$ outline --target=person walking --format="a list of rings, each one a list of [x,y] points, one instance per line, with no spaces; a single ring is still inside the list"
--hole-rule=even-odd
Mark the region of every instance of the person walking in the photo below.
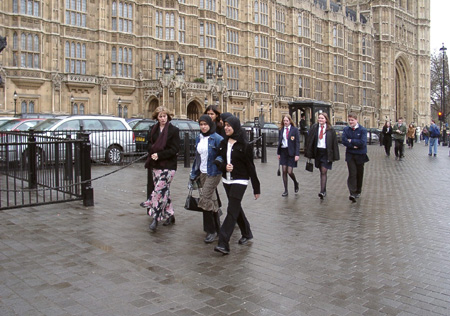
[[[349,125],[344,128],[342,136],[342,143],[346,148],[346,154],[345,161],[346,159],[349,174],[347,181],[347,185],[350,193],[349,198],[352,202],[356,202],[356,199],[359,198],[362,192],[362,188],[364,173],[364,164],[369,161],[367,154],[367,129],[364,127],[358,124],[357,114],[353,113],[349,113],[348,118]]]
[[[407,138],[408,148],[412,149],[414,145],[416,130],[416,129],[412,123],[410,124],[409,124],[407,132]]]
[[[431,120],[431,123],[429,129],[429,135],[430,133],[429,140],[429,156],[432,156],[434,149],[434,157],[438,156],[437,155],[437,152],[438,140],[440,136],[440,133],[439,128],[436,124],[434,120]]]
[[[390,155],[390,150],[392,146],[392,127],[390,122],[388,121],[386,121],[384,126],[383,127],[382,131],[383,139],[383,143],[385,150],[386,156],[389,157]]]
[[[154,219],[148,228],[153,232],[157,230],[158,222],[165,219],[163,226],[167,226],[175,223],[174,211],[172,201],[170,195],[170,186],[177,169],[177,157],[180,145],[179,129],[171,124],[170,125],[171,116],[167,108],[161,106],[156,108],[152,116],[157,122],[152,128],[150,133],[148,150],[149,156],[145,164],[145,168],[152,168],[154,188],[149,199],[144,204],[147,208],[147,214]]]
[[[218,109],[216,105],[209,105],[205,110],[203,114],[205,114],[209,115],[216,126],[216,130],[215,132],[220,135],[222,135],[223,128],[223,124],[221,121],[221,113]]]
[[[190,180],[193,181],[199,180],[201,189],[201,193],[198,204],[199,208],[203,209],[203,228],[207,235],[204,240],[205,243],[212,243],[215,239],[220,229],[220,216],[219,212],[220,206],[220,200],[216,189],[220,181],[222,173],[214,163],[218,153],[220,143],[224,138],[216,133],[216,125],[208,114],[204,114],[199,119],[200,133],[196,138],[195,142],[196,154],[193,163],[190,175]]]
[[[425,146],[428,146],[429,138],[429,130],[428,126],[425,126],[422,131],[423,141],[424,139]]]
[[[327,171],[332,169],[332,162],[340,159],[336,131],[333,129],[328,116],[325,112],[318,115],[318,123],[313,125],[310,130],[308,137],[307,146],[305,153],[306,158],[315,159],[315,167],[320,170],[320,191],[318,195],[321,200],[326,196]]]
[[[288,175],[293,180],[294,184],[294,190],[297,194],[299,190],[299,184],[296,179],[293,169],[297,167],[297,163],[299,159],[300,151],[300,137],[299,130],[295,127],[292,119],[289,114],[285,114],[282,118],[282,123],[279,132],[277,152],[278,159],[280,164],[282,168],[282,176],[284,187],[284,191],[282,195],[284,197],[288,196]]]
[[[393,136],[395,143],[394,151],[395,153],[395,159],[402,160],[404,156],[404,143],[407,130],[406,126],[403,123],[403,119],[404,118],[400,117],[397,122],[398,123],[394,124],[393,131]]]
[[[237,222],[241,232],[241,237],[238,243],[243,245],[253,238],[252,231],[241,204],[245,192],[250,178],[251,181],[255,200],[259,198],[260,194],[260,183],[258,178],[253,160],[252,148],[243,137],[239,119],[234,116],[231,116],[226,119],[224,128],[227,137],[220,143],[219,154],[215,161],[217,165],[222,172],[222,181],[228,200],[227,215],[220,229],[218,244],[213,250],[226,255],[230,253],[229,241]]]

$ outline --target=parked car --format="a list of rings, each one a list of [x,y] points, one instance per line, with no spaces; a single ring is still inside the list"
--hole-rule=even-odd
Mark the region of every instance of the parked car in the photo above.
[[[40,133],[46,136],[65,138],[69,135],[73,138],[76,138],[76,133],[80,131],[81,127],[90,134],[91,152],[91,158],[95,160],[103,160],[109,163],[121,163],[125,154],[133,154],[136,150],[132,130],[123,118],[108,116],[90,116],[76,115],[68,117],[60,117],[47,119],[36,125],[34,129],[37,135]],[[42,159],[52,159],[52,151],[48,148],[39,148],[39,153],[42,154]]]
[[[278,140],[279,130],[279,126],[273,123],[264,123],[261,129],[261,134],[266,132],[266,144],[270,146],[273,145],[277,144]],[[254,139],[255,138],[259,137],[258,132],[258,131],[254,126],[254,121],[246,121],[242,126],[249,134],[249,131],[253,130],[254,135]]]
[[[13,117],[0,117],[0,125],[1,125],[10,120],[12,120],[15,118]]]
[[[133,129],[134,126],[138,123],[144,119],[140,118],[129,118],[127,119],[126,120],[126,121],[131,128]]]
[[[195,145],[195,138],[199,132],[200,128],[198,122],[186,119],[172,119],[169,123],[179,128],[180,132],[180,153],[184,153],[184,136],[187,131],[189,133],[189,137],[190,151],[193,152]],[[136,151],[141,152],[146,152],[148,148],[148,138],[151,128],[157,121],[150,119],[144,119],[134,126],[133,130],[136,146]]]
[[[333,128],[335,130],[338,142],[341,143],[342,141],[342,137],[343,129],[348,125],[334,125]]]
[[[0,125],[0,131],[23,131],[27,130],[32,127],[33,127],[40,122],[44,120],[44,118],[32,118],[28,119],[15,119],[9,120]]]

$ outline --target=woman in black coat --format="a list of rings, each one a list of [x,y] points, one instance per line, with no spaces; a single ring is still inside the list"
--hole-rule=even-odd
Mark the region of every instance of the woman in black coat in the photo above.
[[[390,150],[392,146],[392,127],[390,122],[388,121],[387,120],[385,124],[383,127],[382,132],[383,138],[383,142],[385,149],[386,156],[389,157],[390,155]]]
[[[253,238],[249,223],[242,208],[241,203],[249,181],[252,183],[255,200],[259,198],[260,192],[260,183],[256,173],[256,169],[253,160],[252,149],[243,136],[239,119],[233,116],[229,116],[225,121],[224,129],[227,137],[219,144],[219,155],[214,162],[222,172],[222,180],[228,200],[227,215],[220,229],[218,245],[213,250],[219,252],[225,255],[230,253],[229,241],[237,222],[242,236],[239,240],[238,244],[243,245]]]
[[[152,172],[154,185],[154,189],[149,199],[144,204],[147,208],[147,212],[149,216],[153,217],[153,220],[149,227],[151,231],[155,232],[159,221],[166,220],[162,226],[167,226],[175,223],[174,211],[170,194],[170,185],[177,169],[177,158],[180,144],[179,129],[170,123],[171,117],[168,111],[165,107],[159,106],[153,114],[153,119],[157,119],[158,123],[154,125],[150,133],[148,151],[149,155],[144,168],[152,168]]]
[[[306,151],[305,152],[306,157],[315,160],[315,167],[320,169],[320,179],[321,189],[318,195],[322,200],[326,195],[327,171],[332,169],[332,162],[340,159],[338,144],[337,140],[336,131],[333,129],[327,114],[321,112],[318,116],[318,122],[311,127],[309,131]]]

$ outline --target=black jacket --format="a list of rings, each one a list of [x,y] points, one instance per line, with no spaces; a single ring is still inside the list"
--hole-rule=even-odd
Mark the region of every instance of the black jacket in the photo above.
[[[291,125],[289,129],[289,132],[287,140],[288,146],[288,155],[291,157],[299,156],[300,154],[300,136],[299,131],[295,126]],[[280,155],[283,137],[283,134],[285,130],[285,126],[279,130],[278,140],[277,155]]]
[[[154,161],[150,160],[151,164],[151,168],[156,169],[162,169],[177,170],[177,161],[178,153],[180,148],[180,144],[179,129],[168,122],[169,126],[166,145],[164,149],[158,152],[158,160]],[[152,135],[150,134],[151,139],[149,141],[148,153],[152,152],[151,151],[152,145],[157,139],[160,133],[159,124],[157,124],[155,133]]]
[[[260,183],[256,173],[256,169],[253,161],[253,157],[252,146],[251,146],[242,140],[238,140],[232,147],[231,158],[231,163],[233,166],[233,170],[231,173],[231,179],[234,180],[240,179],[247,180],[251,180],[252,185],[254,194],[260,194]],[[228,137],[227,139],[222,140],[219,146],[219,154],[215,161],[215,163],[222,172],[224,178],[226,177],[227,153]]]
[[[337,139],[336,132],[332,127],[327,125],[327,128],[325,132],[326,138],[326,146],[328,161],[332,162],[340,159],[340,157]],[[315,123],[311,128],[308,135],[307,146],[305,153],[306,157],[311,159],[317,157],[317,146],[319,130],[319,124]]]

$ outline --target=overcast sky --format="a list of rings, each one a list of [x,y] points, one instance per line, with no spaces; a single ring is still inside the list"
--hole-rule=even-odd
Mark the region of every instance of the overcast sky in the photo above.
[[[443,42],[445,47],[449,49],[447,52],[448,55],[450,52],[450,0],[430,0],[431,4],[431,30],[430,41],[431,55],[437,50],[439,53],[439,48],[441,48]]]

